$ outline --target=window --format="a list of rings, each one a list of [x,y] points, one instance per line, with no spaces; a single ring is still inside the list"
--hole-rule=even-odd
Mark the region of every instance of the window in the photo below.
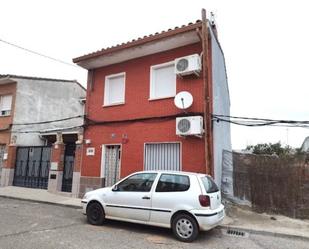
[[[149,192],[155,179],[157,174],[155,173],[140,173],[142,174],[137,174],[130,177],[119,183],[117,187],[118,191],[124,191],[143,192]]]
[[[219,191],[218,186],[216,184],[210,177],[206,176],[201,178],[206,192],[208,193],[212,193],[217,192]]]
[[[118,74],[117,74],[106,76],[105,80],[104,99],[104,106],[122,104],[125,102],[125,73],[120,73]]]
[[[161,98],[174,97],[176,94],[176,75],[174,71],[174,62],[163,63],[165,64],[156,65],[151,67],[150,91],[150,99],[156,99]]]
[[[190,188],[190,184],[189,177],[187,176],[182,175],[166,174],[162,174],[160,178],[156,188],[156,192],[175,192],[186,191]]]
[[[12,95],[6,95],[4,96],[0,96],[0,116],[9,116],[11,113],[12,97]]]

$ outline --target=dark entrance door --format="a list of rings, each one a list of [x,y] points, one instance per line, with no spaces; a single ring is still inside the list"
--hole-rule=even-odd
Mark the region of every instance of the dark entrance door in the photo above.
[[[45,146],[36,146],[34,147],[18,147],[17,149],[15,169],[14,176],[13,185],[16,186],[35,188],[47,189],[50,164],[50,159],[51,147]]]
[[[62,189],[63,192],[71,192],[72,190],[73,169],[74,167],[75,150],[76,146],[75,143],[67,143],[65,147],[64,166],[63,172]]]

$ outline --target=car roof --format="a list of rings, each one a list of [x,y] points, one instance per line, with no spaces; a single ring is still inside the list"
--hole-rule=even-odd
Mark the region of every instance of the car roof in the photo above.
[[[148,170],[146,171],[138,171],[133,173],[133,174],[138,173],[169,173],[174,174],[191,175],[198,176],[202,177],[206,175],[207,175],[207,174],[192,172],[183,171],[179,171],[163,170]]]

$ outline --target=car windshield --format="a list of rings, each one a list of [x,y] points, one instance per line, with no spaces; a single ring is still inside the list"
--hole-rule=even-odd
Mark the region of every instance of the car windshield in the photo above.
[[[209,176],[206,176],[201,178],[202,180],[202,182],[207,193],[211,193],[218,192],[219,190],[218,186],[216,184]]]

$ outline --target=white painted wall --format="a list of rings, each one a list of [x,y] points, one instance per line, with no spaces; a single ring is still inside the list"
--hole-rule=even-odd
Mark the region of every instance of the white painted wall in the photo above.
[[[212,52],[212,67],[213,89],[213,113],[216,114],[226,115],[230,115],[230,101],[227,78],[224,55],[218,42],[214,34],[210,29]],[[221,187],[222,167],[222,154],[223,150],[227,150],[231,151],[231,137],[230,124],[226,122],[218,122],[214,121],[213,124],[214,148],[214,172],[215,182]]]
[[[13,122],[14,124],[46,121],[59,119],[76,116],[84,114],[84,105],[80,103],[79,98],[85,98],[86,94],[85,90],[78,84],[74,82],[44,80],[12,78],[17,81],[17,90],[16,97],[14,118]],[[12,130],[12,136],[16,134],[16,144],[20,146],[43,145],[44,141],[39,138],[39,133],[20,133],[20,131],[40,131],[54,129],[60,129],[70,127],[79,126],[83,124],[83,118],[78,118],[65,121],[45,124],[27,125],[13,125]]]

